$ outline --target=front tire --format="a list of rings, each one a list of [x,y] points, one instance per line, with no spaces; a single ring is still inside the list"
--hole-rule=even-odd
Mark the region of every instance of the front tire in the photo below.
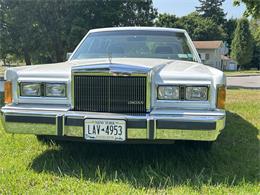
[[[57,144],[56,140],[47,136],[43,135],[36,135],[38,141],[44,144]]]

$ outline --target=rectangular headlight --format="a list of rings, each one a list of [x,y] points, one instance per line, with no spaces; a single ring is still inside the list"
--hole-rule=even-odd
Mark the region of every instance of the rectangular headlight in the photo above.
[[[204,101],[208,99],[208,87],[198,87],[194,86],[192,87],[186,87],[186,92],[185,99],[187,100]]]
[[[41,83],[21,83],[20,86],[20,95],[23,96],[33,97],[37,97],[41,96]]]
[[[159,86],[158,89],[158,99],[161,100],[178,100],[179,98],[179,87],[177,86]]]
[[[45,95],[48,97],[65,97],[66,95],[66,84],[62,83],[46,83],[45,88]]]

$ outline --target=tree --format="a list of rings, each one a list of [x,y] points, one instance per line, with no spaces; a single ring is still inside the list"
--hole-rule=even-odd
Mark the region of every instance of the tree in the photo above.
[[[253,52],[252,65],[259,70],[260,70],[260,26],[259,22],[255,19],[251,19],[250,23],[250,27],[252,35],[253,35],[253,40],[254,44],[253,45],[254,47]]]
[[[205,18],[201,16],[196,12],[194,12],[190,14],[189,15],[178,18],[174,15],[164,14],[159,16],[156,21],[156,26],[170,27],[173,28],[181,28],[187,30],[193,41],[194,40],[221,40],[225,39],[226,35],[223,30],[221,26],[219,26],[210,19],[209,18]]]
[[[259,19],[260,17],[260,1],[258,0],[232,0],[234,1],[234,5],[238,6],[242,3],[241,2],[245,3],[246,7],[245,17],[246,16],[252,15],[254,18]]]
[[[12,54],[18,57],[23,57],[27,65],[31,65],[31,57],[35,52],[37,47],[38,33],[38,26],[33,17],[32,16],[34,13],[34,4],[32,4],[28,1],[12,1],[0,0],[1,13],[2,17],[0,19],[0,23],[2,27],[0,29],[1,39],[6,41],[1,42],[1,46],[0,55],[2,58],[4,54]]]
[[[163,13],[165,14],[159,14],[158,18],[155,21],[155,25],[161,27],[163,27],[176,28],[176,24],[179,19],[176,15],[174,15]]]
[[[243,18],[239,20],[235,31],[234,38],[232,41],[231,48],[232,49],[231,53],[231,57],[238,62],[238,65],[243,67],[244,68],[249,68],[250,63],[252,59],[253,51],[253,41],[251,33],[249,27],[249,23],[247,19],[245,18]]]
[[[152,7],[152,0],[135,0],[129,1],[125,0],[121,1],[108,0],[92,1],[86,1],[56,0],[48,1],[36,0],[30,1],[18,0],[14,1],[6,0],[0,0],[0,9],[4,17],[0,17],[0,26],[5,23],[4,28],[0,27],[2,38],[0,39],[10,40],[10,47],[5,42],[1,42],[0,56],[7,54],[16,55],[24,58],[26,64],[31,64],[31,61],[38,63],[53,62],[59,62],[64,60],[68,51],[72,51],[89,29],[95,28],[117,26],[137,26],[141,25],[145,26],[152,25],[154,19],[157,15],[157,11]],[[6,48],[12,48],[10,51]]]
[[[226,38],[226,42],[227,42],[229,49],[229,53],[231,50],[231,44],[234,37],[234,33],[237,25],[237,19],[232,18],[228,20],[224,23],[223,28],[226,34],[227,34]]]
[[[226,13],[224,13],[224,11],[221,7],[223,3],[226,0],[200,0],[198,1],[202,4],[198,7],[196,7],[196,11],[200,13],[204,17],[212,19],[216,24],[220,25],[225,23],[225,19]]]

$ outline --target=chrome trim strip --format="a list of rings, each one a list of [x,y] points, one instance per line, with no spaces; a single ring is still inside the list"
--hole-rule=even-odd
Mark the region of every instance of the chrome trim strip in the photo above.
[[[157,119],[155,117],[154,122],[154,139],[156,139],[157,131]]]
[[[63,115],[59,114],[56,115],[56,120],[57,134],[59,136],[63,135],[63,126],[64,128],[63,123]]]
[[[146,86],[146,111],[149,112],[151,111],[151,103],[152,99],[151,101],[152,88],[151,90],[152,84],[152,73],[151,71],[147,74],[146,81],[147,85]]]
[[[115,74],[122,75],[120,76],[125,75],[125,76],[137,74],[146,74],[152,69],[148,67],[144,67],[133,65],[124,64],[106,63],[100,63],[102,64],[88,65],[84,66],[84,65],[73,67],[72,68],[72,73],[84,73],[105,74],[109,73],[110,74],[114,74],[116,77],[117,75]]]

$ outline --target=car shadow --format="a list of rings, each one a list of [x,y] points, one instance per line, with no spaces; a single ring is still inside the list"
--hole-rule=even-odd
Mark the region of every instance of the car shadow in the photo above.
[[[173,186],[187,184],[198,187],[207,184],[216,185],[214,184],[236,185],[242,182],[257,182],[259,167],[259,141],[257,138],[258,129],[250,123],[235,113],[228,112],[226,127],[218,139],[213,145],[212,149],[208,152],[192,147],[184,142],[179,142],[169,145],[123,145],[104,144],[66,143],[59,147],[51,147],[33,160],[29,166],[29,168],[37,172],[47,172],[61,176],[66,175],[96,182],[119,181],[128,183],[136,187],[154,187],[158,188],[168,186]]]

